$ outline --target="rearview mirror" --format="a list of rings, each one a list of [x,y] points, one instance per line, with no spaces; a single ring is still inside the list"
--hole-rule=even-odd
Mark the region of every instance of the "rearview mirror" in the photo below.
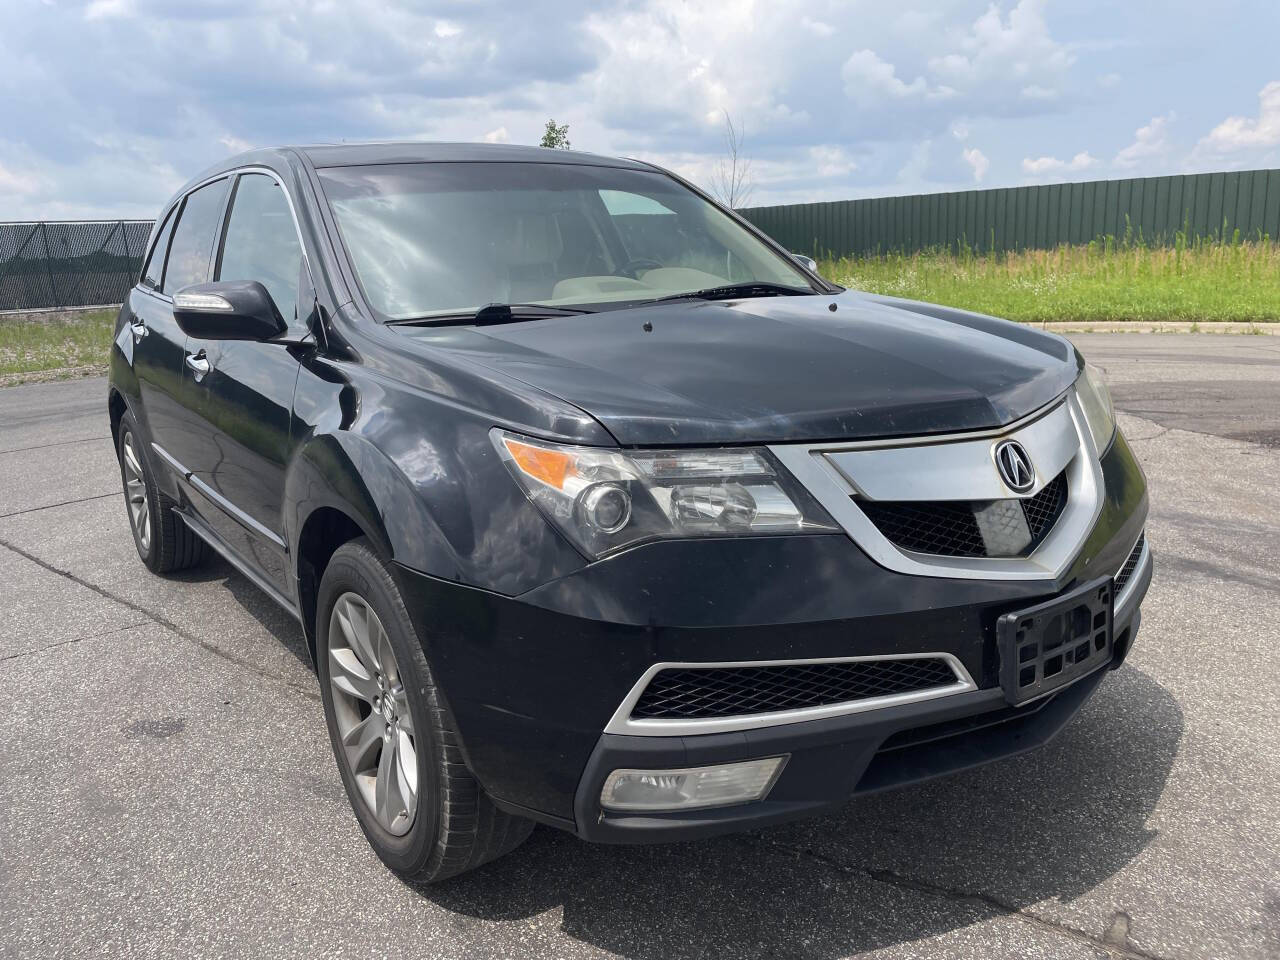
[[[287,330],[287,325],[266,288],[257,281],[215,282],[191,285],[177,292],[173,298],[174,319],[185,334],[199,339],[262,341],[278,336]]]
[[[817,272],[818,268],[818,263],[813,259],[803,254],[791,253],[792,258],[812,272]]]

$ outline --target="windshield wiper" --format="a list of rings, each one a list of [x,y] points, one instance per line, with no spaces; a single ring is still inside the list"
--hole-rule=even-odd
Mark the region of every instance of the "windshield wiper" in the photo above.
[[[685,299],[722,300],[740,298],[775,296],[811,295],[817,292],[810,288],[799,288],[763,281],[751,281],[735,284],[730,284],[666,296],[640,302],[639,305]]]
[[[428,326],[471,325],[483,326],[540,319],[552,317],[580,315],[595,312],[587,309],[552,306],[533,303],[518,303],[512,304],[490,303],[474,311],[459,311],[454,313],[440,314],[417,318],[396,319],[387,321],[388,325]]]

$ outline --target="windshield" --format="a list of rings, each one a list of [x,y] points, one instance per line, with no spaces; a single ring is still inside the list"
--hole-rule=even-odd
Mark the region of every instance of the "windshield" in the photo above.
[[[318,173],[367,301],[385,319],[406,319],[472,312],[488,304],[603,305],[650,300],[732,284],[759,282],[814,292],[810,281],[790,259],[777,254],[715,206],[661,173],[581,164],[492,162],[488,163],[418,163],[325,168]]]

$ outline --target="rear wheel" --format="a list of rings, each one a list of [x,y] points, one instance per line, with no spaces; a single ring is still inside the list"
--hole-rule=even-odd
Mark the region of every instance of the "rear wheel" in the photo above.
[[[143,451],[138,428],[132,413],[125,412],[118,431],[118,454],[130,527],[139,557],[152,572],[159,574],[174,572],[199,565],[208,557],[208,546],[172,511],[176,503],[157,489],[149,462]]]
[[[463,763],[453,718],[434,684],[421,644],[390,572],[363,538],[338,548],[322,576],[317,605],[317,666],[329,733],[343,783],[359,823],[375,852],[393,870],[413,882],[434,882],[470,870],[515,848],[529,835],[533,823],[498,810]]]

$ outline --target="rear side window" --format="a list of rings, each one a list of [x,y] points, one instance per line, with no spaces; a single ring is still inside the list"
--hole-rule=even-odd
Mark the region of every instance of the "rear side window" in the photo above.
[[[142,281],[145,286],[155,290],[160,290],[173,224],[175,206],[166,218],[161,228],[144,272]]]
[[[227,180],[223,179],[199,188],[188,195],[182,209],[170,243],[168,262],[163,281],[163,292],[170,294],[192,284],[207,282],[209,278],[209,264],[218,220],[227,188]]]
[[[288,202],[282,189],[273,178],[260,174],[244,174],[237,182],[223,242],[217,279],[228,281],[258,281],[266,287],[286,322],[294,320],[302,251]]]

